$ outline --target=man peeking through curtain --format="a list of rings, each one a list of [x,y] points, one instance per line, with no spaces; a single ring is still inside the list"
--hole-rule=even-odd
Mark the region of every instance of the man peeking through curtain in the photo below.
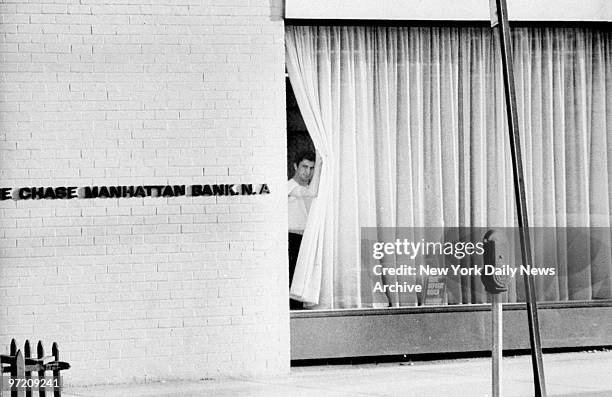
[[[316,155],[311,151],[304,151],[297,154],[293,161],[294,175],[288,182],[288,238],[289,268],[289,281],[291,285],[304,230],[306,226],[308,215],[313,198],[316,197],[316,189],[321,167],[317,167],[319,172],[315,172]],[[290,299],[290,309],[303,309],[303,303],[296,300]]]

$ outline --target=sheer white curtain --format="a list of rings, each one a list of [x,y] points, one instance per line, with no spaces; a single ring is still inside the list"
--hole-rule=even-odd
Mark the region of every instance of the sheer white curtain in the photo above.
[[[288,26],[286,32],[287,68],[303,117],[324,162],[321,185],[324,189],[313,208],[298,263],[291,294],[320,308],[364,307],[376,301],[393,306],[416,305],[416,297],[411,293],[372,296],[370,268],[364,269],[361,262],[360,227],[484,226],[515,226],[515,214],[501,71],[496,42],[487,28],[431,27],[372,27]],[[610,209],[612,205],[612,139],[608,138],[612,123],[612,36],[609,32],[577,28],[518,28],[514,33],[515,68],[530,215],[533,226],[610,226]],[[611,298],[611,270],[609,238],[597,260],[586,268],[573,269],[571,254],[559,252],[558,276],[555,282],[538,285],[539,299],[551,300]],[[448,303],[477,303],[486,300],[480,281],[466,276],[449,281]],[[520,279],[507,296],[512,301],[523,298]]]
[[[329,86],[330,69],[321,74],[319,64],[324,65],[329,64],[330,50],[325,47],[325,41],[319,44],[315,35],[287,35],[287,68],[290,75],[300,76],[292,85],[303,118],[317,151],[317,161],[321,166],[321,170],[317,198],[313,200],[299,252],[290,292],[291,297],[311,305],[331,306],[329,297],[335,289],[331,275],[334,267],[333,254],[336,238],[333,234],[334,205],[333,182],[334,169],[333,154],[333,110],[334,102]],[[321,51],[317,50],[320,45],[324,46]]]

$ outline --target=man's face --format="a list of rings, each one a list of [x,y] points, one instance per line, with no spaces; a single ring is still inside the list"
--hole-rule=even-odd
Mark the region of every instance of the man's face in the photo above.
[[[313,176],[315,162],[305,159],[304,159],[298,164],[294,163],[295,175],[295,179],[301,184],[309,184]]]

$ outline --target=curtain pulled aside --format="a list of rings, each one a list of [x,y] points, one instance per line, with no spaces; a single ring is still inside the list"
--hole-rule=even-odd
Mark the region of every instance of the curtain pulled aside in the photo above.
[[[286,31],[287,71],[308,129],[323,160],[320,193],[309,220],[290,292],[317,308],[345,308],[375,306],[374,301],[386,306],[417,305],[420,299],[413,293],[388,293],[377,297],[361,258],[360,227],[488,227],[516,225],[513,184],[499,50],[489,28],[441,27],[287,26]],[[612,197],[612,32],[588,28],[517,28],[513,30],[514,66],[529,216],[532,226],[610,228]],[[539,301],[611,299],[610,232],[587,238],[580,250],[554,241],[556,277],[536,279]],[[447,280],[448,304],[483,303],[487,298],[478,277],[462,276]],[[506,298],[518,302],[525,297],[521,278],[516,278]],[[414,282],[413,276],[398,276],[398,282]],[[584,257],[579,261],[571,255],[577,252]],[[555,236],[564,242],[569,236]]]

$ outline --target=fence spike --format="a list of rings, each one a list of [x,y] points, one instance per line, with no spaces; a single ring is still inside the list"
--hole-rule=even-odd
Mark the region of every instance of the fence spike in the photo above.
[[[60,371],[58,370],[54,370],[53,372],[54,384],[56,384],[60,387],[54,389],[54,397],[61,397],[61,384]],[[59,361],[59,350],[57,342],[53,342],[52,347],[52,354],[54,357],[55,361]]]
[[[44,348],[42,343],[43,342],[39,340],[37,346],[37,354],[38,358],[43,358],[44,356]]]
[[[39,340],[37,346],[37,355],[39,359],[43,359],[44,357],[44,348],[42,343],[43,342]],[[44,387],[40,387],[39,390],[39,397],[46,397],[46,390]],[[45,370],[40,370],[42,371],[38,371],[38,378],[41,379],[45,379]]]
[[[30,341],[28,340],[26,340],[24,346],[24,357],[26,358],[30,358],[31,356],[31,352]]]
[[[55,342],[53,342],[52,347],[52,354],[57,362],[58,360],[59,362],[59,351],[58,344]]]
[[[18,350],[15,356],[15,365],[11,369],[11,377],[18,378],[24,378],[25,366],[25,361],[23,356],[21,350]],[[18,388],[18,389],[11,391],[11,397],[24,397],[24,392],[23,388]]]
[[[10,345],[10,351],[9,355],[11,356],[15,356],[17,351],[17,347],[16,340],[14,339],[12,339]]]
[[[32,397],[32,389],[29,387],[27,387],[28,381],[31,377],[31,371],[25,371],[26,386],[25,395],[27,397]],[[26,339],[24,346],[24,358],[26,359],[31,357],[31,350],[30,341]]]

